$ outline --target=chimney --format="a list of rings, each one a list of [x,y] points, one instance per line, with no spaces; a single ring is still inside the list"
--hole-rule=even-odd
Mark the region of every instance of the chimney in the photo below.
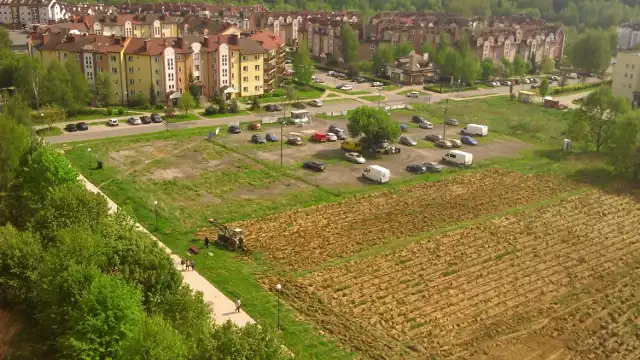
[[[238,35],[234,34],[230,34],[228,40],[229,44],[236,45],[238,45]]]
[[[144,42],[144,48],[145,52],[148,52],[149,50],[149,41],[150,41],[149,39],[145,39]]]

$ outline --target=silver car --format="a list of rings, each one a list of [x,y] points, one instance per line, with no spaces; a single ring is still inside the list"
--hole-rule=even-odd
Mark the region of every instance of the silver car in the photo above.
[[[423,129],[431,129],[433,128],[433,124],[431,122],[427,121],[422,121],[419,123],[419,127]]]
[[[461,148],[462,146],[462,144],[460,140],[456,139],[447,139],[448,142],[450,142],[453,148]]]
[[[414,140],[406,136],[401,136],[399,139],[399,143],[408,146],[416,146],[417,144],[418,143]]]
[[[450,118],[446,120],[446,124],[452,126],[457,126],[459,125],[459,121],[458,120],[453,118]]]

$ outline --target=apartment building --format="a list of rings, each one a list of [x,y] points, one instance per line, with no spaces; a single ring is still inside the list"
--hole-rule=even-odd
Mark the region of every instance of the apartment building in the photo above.
[[[636,51],[626,51],[624,52],[618,52],[615,65],[612,72],[612,93],[617,96],[622,96],[629,100],[636,109],[640,104],[640,52]]]
[[[640,43],[640,23],[624,23],[619,26],[617,30],[618,36],[618,44],[617,46],[618,50],[626,51],[631,49],[639,43]]]
[[[11,29],[17,30],[32,24],[45,24],[51,21],[57,21],[63,18],[63,14],[61,10],[61,5],[55,0],[0,0],[0,24],[6,26]]]
[[[281,76],[285,69],[284,63],[285,61],[285,43],[284,39],[269,31],[261,30],[252,35],[251,38],[256,41],[262,46],[264,55],[263,60],[263,75],[264,92],[270,92],[274,90],[279,86],[278,79]]]
[[[342,26],[351,26],[358,38],[361,30],[358,23],[343,19],[309,18],[304,21],[299,36],[299,42],[305,42],[310,50],[311,55],[322,63],[336,63],[340,65],[344,65],[344,60],[342,56],[340,35]]]
[[[185,19],[182,17],[175,17],[162,14],[135,14],[113,15],[99,14],[86,16],[81,20],[89,30],[89,34],[111,36],[109,35],[144,38],[153,38],[178,37],[178,25]]]
[[[305,30],[302,26],[304,22],[310,19],[314,22],[319,19],[323,19],[326,21],[334,20],[340,22],[358,23],[359,17],[357,13],[349,11],[341,12],[295,11],[291,12],[264,12],[255,14],[257,29],[264,29],[272,32],[283,39],[288,46],[297,46],[299,41],[300,33]]]
[[[565,37],[563,29],[559,27],[553,27],[536,24],[533,25],[525,24],[506,27],[486,27],[472,34],[470,38],[470,44],[477,54],[482,59],[491,59],[498,62],[503,56],[513,62],[515,56],[519,56],[527,60],[540,64],[547,58],[557,61],[563,58],[564,51]]]
[[[204,18],[197,16],[188,16],[179,26],[179,36],[207,36],[211,34],[222,35],[229,35],[233,34],[240,35],[241,29],[235,24],[212,19]]]
[[[203,96],[210,97],[222,92],[227,98],[261,95],[264,91],[264,48],[259,41],[246,37],[235,35],[195,36],[172,38],[152,38],[148,39],[88,34],[81,35],[67,34],[48,34],[34,33],[30,38],[31,55],[40,58],[45,65],[54,60],[62,63],[72,58],[78,61],[90,85],[94,84],[98,72],[108,72],[111,76],[119,101],[124,103],[141,94],[149,97],[153,91],[157,98],[166,101],[180,97],[182,93],[188,90],[190,73],[194,76],[195,85],[202,87]]]

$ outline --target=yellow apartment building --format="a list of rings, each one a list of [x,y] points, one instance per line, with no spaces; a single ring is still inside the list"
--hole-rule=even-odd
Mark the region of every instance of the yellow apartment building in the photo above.
[[[111,36],[111,35],[144,38],[162,38],[177,37],[178,33],[179,25],[182,20],[180,17],[166,16],[162,14],[122,14],[118,15],[90,15],[83,18],[83,22],[91,34]]]

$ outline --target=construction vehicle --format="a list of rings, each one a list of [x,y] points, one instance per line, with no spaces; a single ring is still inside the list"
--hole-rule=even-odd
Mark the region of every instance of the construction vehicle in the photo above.
[[[236,228],[230,228],[225,225],[218,222],[214,219],[209,219],[210,223],[219,229],[218,236],[215,243],[220,246],[226,246],[227,249],[231,251],[235,251],[238,249],[246,251],[244,240],[244,234],[242,229]]]

